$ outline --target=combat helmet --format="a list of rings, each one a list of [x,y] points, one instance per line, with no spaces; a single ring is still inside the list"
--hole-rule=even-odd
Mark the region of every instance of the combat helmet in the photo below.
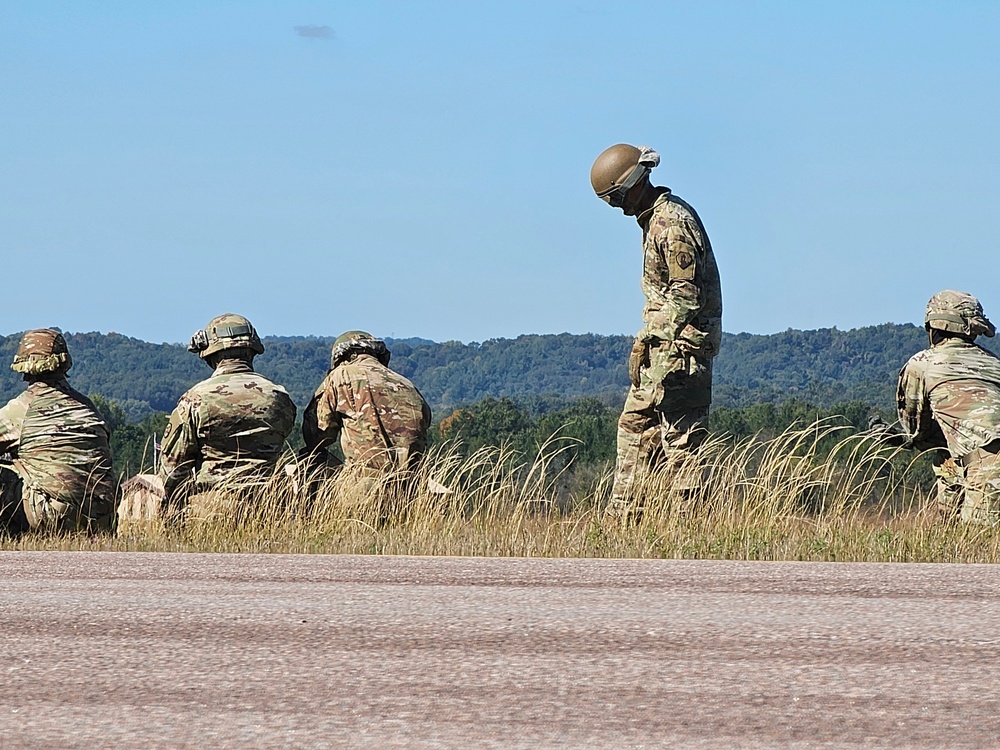
[[[660,163],[660,155],[646,146],[637,147],[627,144],[617,144],[610,147],[600,154],[592,165],[591,174],[591,184],[597,196],[614,207],[621,207],[628,192],[646,176],[650,170]]]
[[[950,290],[944,290],[933,295],[927,305],[925,315],[925,326],[927,330],[936,329],[971,337],[982,335],[993,337],[996,331],[994,325],[986,318],[981,304],[976,297],[965,292]]]
[[[15,372],[31,375],[39,375],[51,373],[64,373],[70,369],[72,362],[65,339],[59,331],[52,329],[36,329],[25,332],[22,337],[11,367]]]
[[[390,352],[384,341],[376,338],[369,333],[355,330],[343,333],[335,341],[331,350],[331,370],[354,354],[366,353],[373,355],[382,365],[388,366],[390,359]]]
[[[226,349],[248,349],[258,355],[264,353],[264,347],[257,333],[247,318],[229,312],[212,319],[205,328],[196,332],[191,339],[188,350],[199,355],[203,359]]]

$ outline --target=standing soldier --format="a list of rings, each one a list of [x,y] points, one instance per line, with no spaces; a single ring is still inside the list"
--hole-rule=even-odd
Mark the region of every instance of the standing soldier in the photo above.
[[[109,444],[109,428],[90,400],[71,387],[66,376],[72,362],[64,337],[53,328],[27,331],[23,336],[11,368],[21,373],[29,387],[0,410],[0,452],[13,456],[14,471],[3,470],[3,494],[0,498],[0,514],[13,531],[21,531],[25,522],[32,529],[78,531],[106,530],[111,528],[117,490]]]
[[[693,208],[666,188],[651,185],[648,172],[659,164],[660,156],[649,148],[618,144],[606,149],[593,163],[590,181],[598,197],[628,216],[635,216],[643,234],[643,267],[642,288],[646,301],[643,313],[644,326],[636,337],[628,364],[631,387],[618,425],[617,460],[611,502],[620,509],[637,476],[658,467],[677,470],[706,437],[712,382],[712,363],[721,342],[722,296],[718,270],[707,232]],[[674,482],[679,489],[694,490],[699,478],[692,476],[687,480]]]
[[[935,471],[939,479],[939,505],[946,515],[966,522],[996,525],[1000,519],[1000,358],[973,343],[978,335],[995,336],[995,327],[985,316],[980,302],[971,294],[946,289],[934,295],[927,304],[925,325],[931,347],[914,355],[898,375],[897,402],[900,420],[906,439],[905,446],[920,450],[947,449],[948,457],[936,462]]]
[[[331,368],[306,409],[303,419],[303,437],[307,449],[313,453],[339,441],[348,468],[355,467],[369,476],[412,469],[426,450],[431,415],[430,408],[418,390],[409,380],[388,368],[390,353],[384,342],[363,331],[350,331],[337,338],[331,351]]]
[[[186,391],[171,415],[163,438],[160,473],[167,502],[178,507],[185,502],[184,492],[201,493],[211,490],[228,477],[246,474],[253,476],[274,466],[294,425],[296,408],[285,389],[253,371],[254,356],[264,353],[264,346],[250,322],[242,316],[228,313],[213,319],[192,337],[188,350],[198,354],[213,370],[213,375]]]

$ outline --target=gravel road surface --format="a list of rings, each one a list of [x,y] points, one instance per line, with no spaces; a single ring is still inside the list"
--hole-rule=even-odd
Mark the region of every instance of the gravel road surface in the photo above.
[[[770,748],[1000,748],[1000,566],[914,565],[90,553],[10,553],[0,553],[0,645],[0,747],[7,748]]]

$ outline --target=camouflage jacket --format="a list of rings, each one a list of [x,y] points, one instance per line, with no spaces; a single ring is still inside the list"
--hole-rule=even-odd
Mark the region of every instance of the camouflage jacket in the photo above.
[[[50,497],[76,507],[82,507],[89,498],[113,500],[116,493],[116,481],[112,471],[112,458],[109,444],[110,430],[90,400],[71,387],[66,379],[62,376],[33,381],[24,392],[0,410],[0,452],[9,452],[16,456],[15,466],[27,487],[40,490]]]
[[[661,381],[671,374],[693,373],[696,369],[710,368],[711,360],[718,352],[721,339],[722,298],[719,274],[711,245],[700,219],[692,207],[662,187],[662,192],[652,207],[637,218],[643,230],[644,261],[642,287],[646,300],[643,315],[645,326],[639,336],[651,341],[649,377]]]
[[[964,340],[952,338],[914,355],[900,372],[897,391],[897,403],[901,425],[915,448],[923,450],[946,446],[953,457],[958,459],[1000,437],[1000,359],[990,352]]]
[[[383,365],[374,356],[362,354],[340,364],[329,372],[308,406],[303,417],[303,435],[307,449],[315,450],[339,439],[347,465],[358,465],[381,471],[397,468],[411,468],[426,449],[431,415],[429,407],[415,386],[407,379]]]
[[[271,465],[277,460],[294,425],[297,409],[285,389],[253,371],[248,363],[238,360],[222,360],[210,377],[194,386],[184,394],[171,415],[163,437],[160,473],[168,499],[181,482],[194,477],[197,490],[209,489],[234,472],[244,472]]]

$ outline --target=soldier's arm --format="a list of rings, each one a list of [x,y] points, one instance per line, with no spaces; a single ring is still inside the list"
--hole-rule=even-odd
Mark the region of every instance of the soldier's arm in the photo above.
[[[302,428],[304,442],[308,451],[312,452],[320,448],[325,448],[338,440],[341,428],[339,415],[336,410],[336,395],[332,388],[328,388],[326,379],[311,400],[304,413]]]
[[[297,413],[297,408],[291,398],[283,388],[279,388],[276,393],[280,406],[279,416],[277,422],[276,428],[282,435],[283,440],[287,441],[295,425],[295,420]]]
[[[428,430],[432,421],[432,414],[431,409],[426,400],[421,395],[422,407],[422,417],[421,426],[424,432]]]
[[[923,373],[918,364],[911,360],[900,372],[897,388],[897,405],[900,426],[907,437],[907,447],[925,450],[946,446],[940,428],[935,421],[925,389]]]
[[[702,308],[702,295],[699,285],[699,268],[704,259],[704,245],[698,229],[687,220],[672,223],[654,239],[668,267],[669,281],[665,294],[665,302],[660,310],[652,316],[643,332],[643,338],[672,342],[698,338],[698,332],[689,325]],[[686,342],[697,348],[703,342],[699,339]]]
[[[28,406],[28,399],[26,391],[5,405],[0,411],[0,454],[16,453],[20,440],[22,427]]]
[[[312,398],[303,413],[302,432],[305,447],[309,453],[315,450],[320,446],[322,440],[317,423],[317,404],[321,395],[318,391]]]
[[[890,424],[884,421],[880,415],[874,415],[869,418],[867,429],[862,434],[877,439],[881,445],[888,447],[911,447],[908,437],[903,433],[899,431],[897,424]]]
[[[171,415],[163,436],[159,477],[163,480],[165,500],[169,501],[174,492],[185,480],[189,479],[196,468],[199,455],[193,405],[185,396],[181,400]]]

